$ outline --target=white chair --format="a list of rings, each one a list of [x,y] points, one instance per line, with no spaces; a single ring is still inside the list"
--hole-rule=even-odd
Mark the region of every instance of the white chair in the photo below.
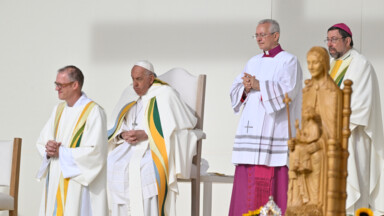
[[[166,82],[179,92],[185,102],[194,110],[196,115],[198,118],[196,129],[203,129],[203,128],[205,97],[206,81],[206,75],[201,75],[197,76],[192,75],[182,68],[174,68],[158,77],[160,79]],[[233,183],[234,176],[228,175],[223,175],[215,173],[210,173],[207,175],[202,176],[198,175],[191,176],[191,179],[178,179],[179,182],[191,182],[191,216],[199,216],[200,212],[200,183],[204,182],[203,197],[203,216],[211,216],[212,192],[212,183]],[[196,174],[200,174],[200,169],[202,145],[202,140],[199,140],[197,144],[197,154],[194,158],[193,163],[196,167]]]
[[[5,186],[9,187],[9,193],[0,193],[0,211],[5,211],[3,210],[9,211],[9,216],[17,216],[18,210],[18,200],[19,178],[20,166],[21,148],[22,138],[14,138],[14,141],[0,141],[0,186]]]
[[[169,71],[159,76],[158,78],[166,82],[175,89],[176,89],[183,99],[188,106],[195,111],[196,116],[198,119],[195,129],[203,130],[204,111],[205,97],[206,79],[206,75],[193,76],[185,70],[181,68],[174,68]],[[196,155],[193,160],[193,163],[196,167],[196,171],[197,175],[193,176],[189,179],[178,179],[179,182],[191,182],[191,215],[195,216],[199,216],[200,192],[200,168],[201,158],[202,140],[200,139],[197,143],[197,151]]]

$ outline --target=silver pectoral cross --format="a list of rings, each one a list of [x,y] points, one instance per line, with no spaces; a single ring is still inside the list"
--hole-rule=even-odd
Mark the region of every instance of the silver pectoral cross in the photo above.
[[[142,107],[141,105],[139,110],[138,111],[139,102],[141,102],[140,99],[141,101],[141,97],[135,102],[137,103],[133,106],[135,107],[134,120],[132,124],[132,129],[134,130],[137,125],[138,127],[137,118],[138,116],[142,108]]]
[[[249,125],[249,120],[247,126],[244,127],[247,128],[247,132],[248,134],[248,129],[251,128],[252,128],[254,127]]]

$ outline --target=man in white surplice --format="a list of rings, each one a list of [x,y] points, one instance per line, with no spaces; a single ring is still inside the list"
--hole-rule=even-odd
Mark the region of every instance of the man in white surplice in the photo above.
[[[382,118],[378,80],[374,69],[370,62],[353,47],[352,33],[349,27],[343,23],[338,23],[328,29],[326,42],[331,56],[332,56],[330,74],[338,85],[343,88],[343,80],[353,80],[351,100],[351,107],[350,126],[351,134],[348,143],[348,149],[349,153],[348,164],[347,191],[347,203],[346,201],[347,214],[353,214],[358,209],[364,207],[368,207],[372,209],[375,215],[384,215],[384,143]]]
[[[175,199],[178,192],[176,178],[181,177],[189,178],[192,159],[195,152],[197,138],[192,130],[196,123],[196,118],[189,108],[180,98],[177,92],[164,82],[156,78],[152,64],[147,61],[138,61],[131,70],[133,83],[123,93],[113,113],[108,126],[108,135],[110,152],[108,156],[108,186],[112,215],[129,215],[140,216],[175,215]]]
[[[54,109],[49,120],[44,127],[37,142],[37,148],[43,161],[36,178],[41,179],[45,178],[45,184],[39,214],[41,216],[63,215],[68,216],[80,215],[85,216],[107,216],[106,175],[107,139],[106,120],[105,114],[102,108],[90,99],[81,91],[84,81],[84,77],[81,71],[75,66],[66,66],[58,71],[55,83],[59,99],[66,101],[57,105]]]
[[[280,30],[279,25],[275,20],[268,19],[260,21],[256,29],[255,39],[263,53],[252,57],[247,63],[243,71],[236,78],[232,85],[230,92],[230,97],[233,109],[236,114],[240,113],[243,107],[235,138],[232,157],[232,161],[236,166],[229,216],[237,216],[258,209],[268,201],[270,195],[272,195],[284,214],[287,202],[288,174],[288,129],[289,123],[294,130],[293,124],[294,120],[300,118],[302,94],[302,72],[297,57],[283,50],[279,44]],[[292,100],[290,104],[290,112],[291,122],[288,122],[286,106],[283,99],[286,92]]]

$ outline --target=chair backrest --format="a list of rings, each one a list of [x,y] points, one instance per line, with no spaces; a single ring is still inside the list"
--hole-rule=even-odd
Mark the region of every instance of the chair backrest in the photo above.
[[[175,89],[181,96],[181,97],[190,108],[194,110],[196,115],[198,119],[198,124],[197,122],[196,128],[203,129],[204,108],[205,102],[206,75],[202,75],[195,76],[191,74],[183,68],[174,68],[163,74],[158,77],[161,80],[166,82]]]
[[[10,186],[11,175],[12,169],[13,148],[13,141],[11,140],[1,140],[0,143],[0,165],[1,163],[0,170],[0,186]]]
[[[3,141],[5,140],[0,141],[0,186],[9,186],[9,195],[13,197],[14,201],[14,209],[17,213],[18,199],[19,180],[20,166],[21,152],[21,148],[22,138],[14,138],[14,141]]]
[[[203,130],[204,111],[205,99],[206,79],[206,75],[202,75],[196,76],[189,74],[185,69],[179,68],[174,68],[169,71],[159,76],[159,80],[160,79],[166,82],[171,86],[178,92],[189,107],[195,111],[195,114],[198,120],[195,128]],[[187,180],[191,180],[191,215],[199,215],[200,195],[200,167],[201,161],[202,143],[202,139],[197,141],[196,150],[196,155],[192,158],[192,163],[196,168],[195,176],[191,172],[191,178]]]

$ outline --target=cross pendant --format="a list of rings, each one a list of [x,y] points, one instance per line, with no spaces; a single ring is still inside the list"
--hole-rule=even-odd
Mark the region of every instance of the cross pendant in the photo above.
[[[132,126],[134,130],[135,128],[138,124],[135,122],[134,123],[133,121]]]
[[[249,120],[247,126],[244,127],[247,128],[247,132],[248,134],[248,129],[251,128],[252,128],[254,127],[249,125]]]

